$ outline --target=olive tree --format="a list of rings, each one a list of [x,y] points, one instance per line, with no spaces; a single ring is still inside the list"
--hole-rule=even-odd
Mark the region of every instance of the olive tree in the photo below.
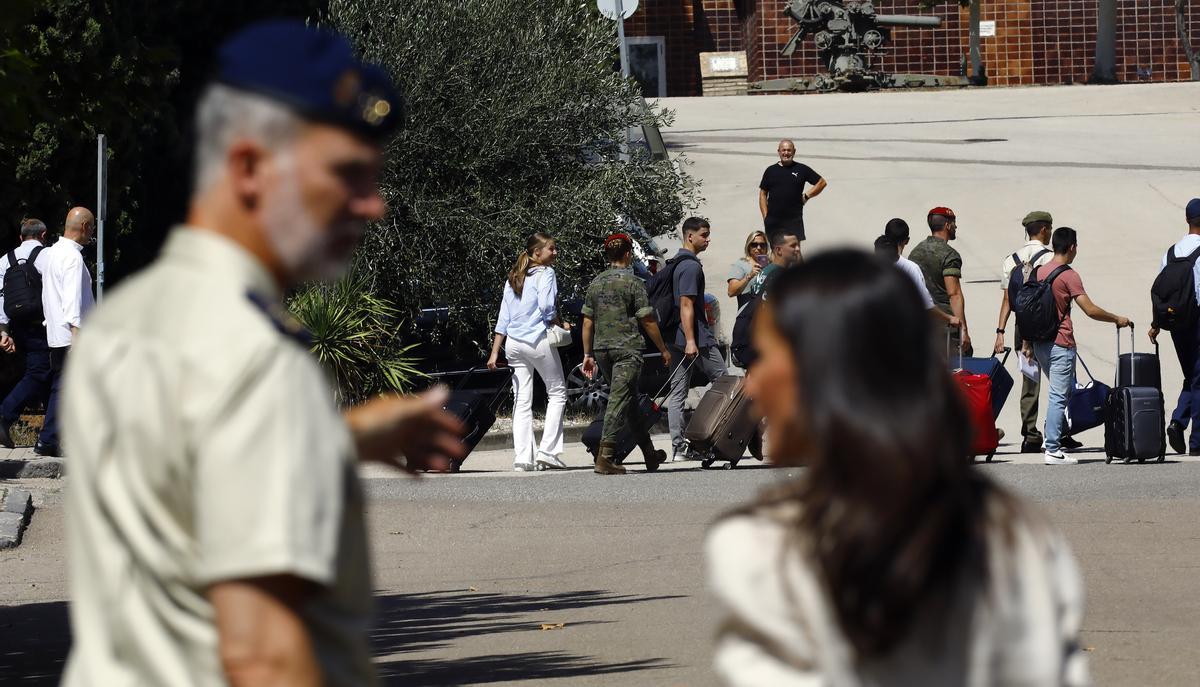
[[[559,241],[559,293],[575,292],[601,268],[599,242],[620,215],[636,218],[651,234],[671,230],[697,202],[698,188],[681,159],[653,159],[642,147],[624,145],[627,129],[645,124],[667,126],[670,112],[644,106],[636,86],[614,70],[616,45],[613,24],[580,0],[421,0],[331,0],[324,21],[349,36],[366,58],[388,69],[406,97],[404,129],[388,144],[382,187],[391,212],[371,230],[356,260],[355,270],[368,273],[380,295],[403,309],[407,322],[420,306],[448,306],[450,336],[477,349],[487,340],[506,272],[531,231],[547,231]]]

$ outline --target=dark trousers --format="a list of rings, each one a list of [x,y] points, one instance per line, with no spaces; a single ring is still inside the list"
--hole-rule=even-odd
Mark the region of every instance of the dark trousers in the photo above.
[[[616,445],[618,436],[622,428],[628,426],[636,438],[639,447],[645,448],[650,441],[649,428],[643,426],[639,412],[638,395],[638,382],[644,359],[640,351],[629,349],[608,349],[595,351],[595,358],[605,378],[609,381],[610,391],[607,405],[604,416],[601,444]]]
[[[49,393],[52,378],[50,353],[47,346],[44,326],[23,327],[14,323],[11,332],[18,354],[25,354],[25,369],[24,374],[0,405],[0,421],[7,427],[16,421],[24,410],[40,402],[45,402]]]
[[[1188,427],[1190,421],[1195,423],[1189,443],[1189,449],[1200,449],[1200,436],[1196,431],[1196,427],[1200,427],[1200,324],[1191,331],[1179,332],[1171,332],[1172,339],[1184,378],[1176,408],[1172,416],[1172,421],[1176,422],[1184,428]]]
[[[1040,377],[1035,381],[1021,373],[1021,393],[1019,406],[1022,423],[1022,435],[1024,442],[1041,445],[1044,440],[1038,421],[1038,417],[1040,390]],[[1021,352],[1022,342],[1018,329],[1014,336],[1014,351]]]
[[[69,347],[49,349],[51,371],[50,388],[44,425],[38,439],[43,444],[52,449],[57,449],[59,445],[59,409],[62,375]]]

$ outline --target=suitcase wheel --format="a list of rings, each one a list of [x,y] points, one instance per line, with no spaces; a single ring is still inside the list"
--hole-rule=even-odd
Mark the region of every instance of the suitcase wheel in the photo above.
[[[1113,460],[1113,456],[1109,455],[1106,454],[1106,461],[1105,459],[1106,464],[1111,464],[1112,460]]]
[[[701,468],[706,469],[710,468],[715,461],[712,459],[703,459],[701,462]]]
[[[995,452],[991,452],[987,454],[985,458],[985,462],[992,462],[993,457]]]
[[[463,462],[462,460],[452,460],[450,466],[450,472],[455,473],[460,472]]]
[[[1157,462],[1161,463],[1165,461],[1165,453],[1160,453],[1159,458],[1158,456]]]
[[[1132,456],[1127,456],[1123,458],[1123,463],[1126,464],[1130,464],[1132,461]]]
[[[724,469],[730,470],[734,469],[738,463],[740,459],[729,460]]]

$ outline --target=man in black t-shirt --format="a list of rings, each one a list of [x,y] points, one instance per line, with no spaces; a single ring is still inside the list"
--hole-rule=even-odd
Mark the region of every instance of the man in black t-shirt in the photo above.
[[[760,183],[759,204],[764,223],[764,228],[769,236],[781,230],[787,230],[801,241],[805,240],[803,209],[806,202],[826,189],[826,181],[816,172],[805,164],[794,162],[795,148],[793,141],[785,139],[779,142],[777,150],[780,160],[766,169]],[[806,193],[805,184],[812,185],[812,189]]]

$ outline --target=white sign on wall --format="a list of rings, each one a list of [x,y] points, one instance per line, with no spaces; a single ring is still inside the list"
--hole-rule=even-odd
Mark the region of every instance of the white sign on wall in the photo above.
[[[739,66],[738,59],[733,56],[710,57],[710,67],[711,71],[716,72],[739,71]]]
[[[982,37],[994,37],[996,34],[996,21],[980,21],[979,30],[979,35]]]

